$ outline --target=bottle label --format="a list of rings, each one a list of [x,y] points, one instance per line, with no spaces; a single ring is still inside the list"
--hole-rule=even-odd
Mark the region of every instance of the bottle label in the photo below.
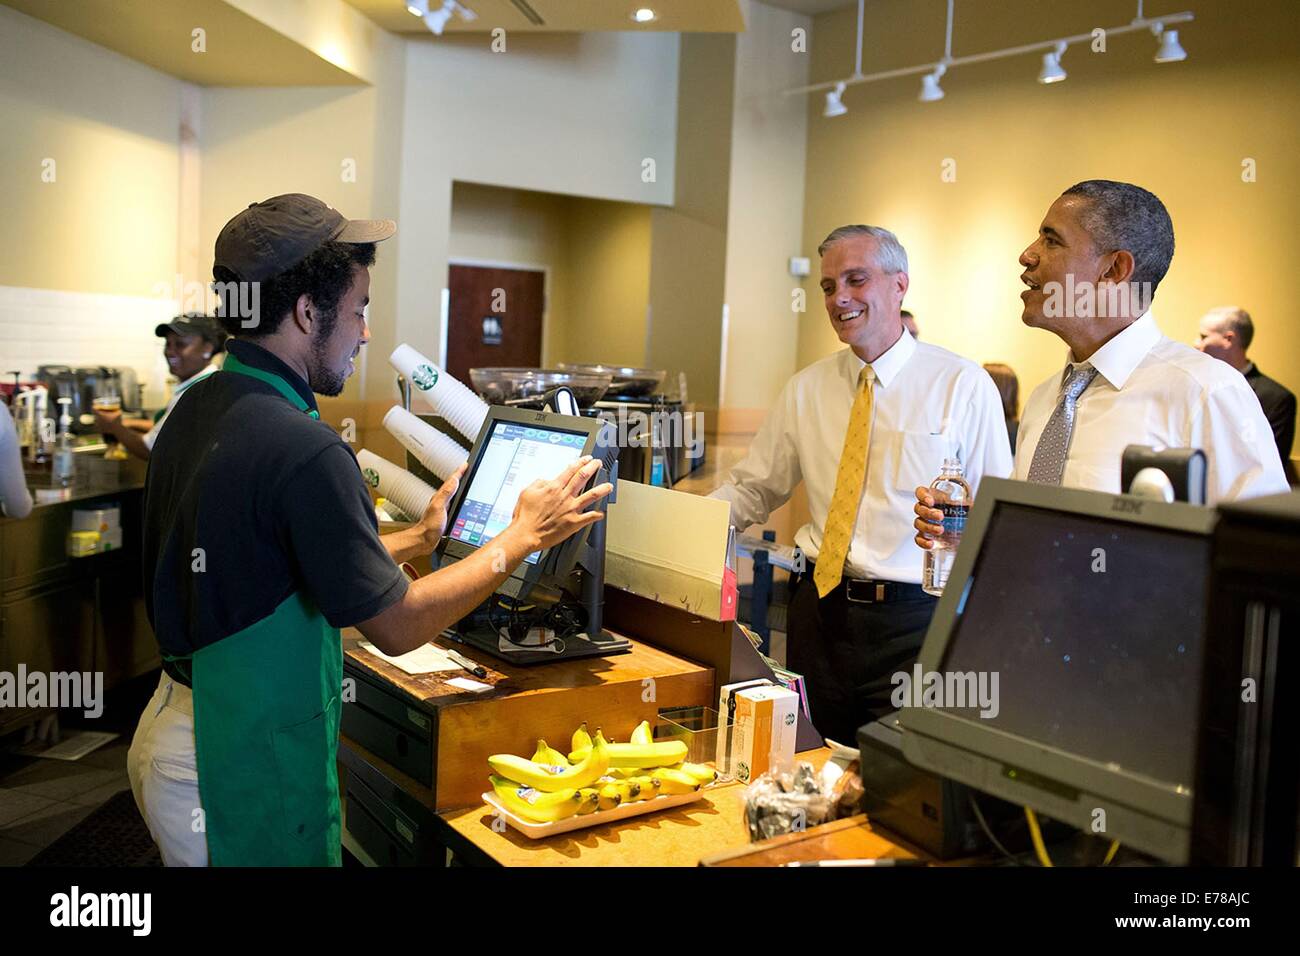
[[[960,536],[963,532],[970,506],[964,505],[945,504],[940,507],[944,515],[943,526],[945,536]]]

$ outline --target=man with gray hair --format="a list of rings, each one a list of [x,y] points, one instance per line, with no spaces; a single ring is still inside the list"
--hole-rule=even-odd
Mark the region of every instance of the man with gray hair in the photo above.
[[[1122,452],[1128,444],[1200,448],[1207,457],[1207,504],[1288,491],[1281,462],[1260,406],[1241,375],[1187,346],[1162,335],[1149,310],[1155,291],[1168,269],[1175,249],[1172,222],[1162,202],[1146,189],[1120,182],[1093,179],[1068,188],[1049,208],[1034,242],[1021,253],[1023,323],[1055,333],[1069,348],[1065,367],[1038,386],[1026,402],[1018,434],[1015,479],[1119,493]],[[941,515],[925,487],[916,488],[916,544],[926,549],[941,531]]]
[[[936,346],[917,342],[905,329],[899,312],[909,285],[907,254],[890,230],[853,224],[834,229],[820,246],[822,291],[831,329],[846,347],[801,370],[788,382],[753,441],[748,455],[712,495],[730,502],[733,523],[740,529],[765,521],[804,481],[811,519],[794,537],[807,559],[788,612],[788,666],[805,677],[812,721],[822,735],[851,744],[859,726],[890,711],[891,676],[912,666],[936,602],[920,588],[922,562],[910,543],[913,489],[936,478],[948,458],[960,459],[972,488],[986,475],[1004,477],[1011,473],[1010,447],[1000,399],[991,379],[979,365]]]
[[[1275,442],[1290,480],[1295,480],[1290,460],[1295,431],[1297,407],[1296,396],[1284,386],[1262,373],[1246,354],[1253,340],[1254,330],[1252,319],[1246,310],[1237,306],[1225,306],[1210,310],[1200,321],[1197,349],[1230,365],[1242,374],[1256,395],[1272,430]]]

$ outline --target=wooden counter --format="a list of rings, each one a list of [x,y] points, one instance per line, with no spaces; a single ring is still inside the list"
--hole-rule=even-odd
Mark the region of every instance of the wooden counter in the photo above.
[[[808,829],[804,832],[777,837],[738,849],[725,851],[702,860],[700,865],[726,867],[764,867],[781,866],[789,863],[831,860],[878,859],[920,859],[920,855],[895,842],[893,837],[874,830],[863,814]]]
[[[710,789],[699,802],[540,840],[530,840],[508,826],[494,828],[494,813],[485,805],[439,813],[437,823],[442,843],[468,865],[532,867],[570,866],[595,867],[635,866],[639,867],[696,866],[704,859],[743,854],[788,838],[751,845],[744,817],[744,786],[732,783]],[[854,841],[852,851],[844,856],[911,857],[913,853],[868,830],[869,839]],[[820,768],[831,752],[824,748],[799,754],[798,758]],[[843,829],[848,820],[826,825]]]

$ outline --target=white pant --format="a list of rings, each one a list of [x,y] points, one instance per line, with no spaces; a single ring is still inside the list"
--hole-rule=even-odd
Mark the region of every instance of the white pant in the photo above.
[[[192,689],[174,681],[164,672],[153,696],[142,715],[128,754],[128,774],[135,801],[167,866],[208,866],[208,856],[196,765]]]

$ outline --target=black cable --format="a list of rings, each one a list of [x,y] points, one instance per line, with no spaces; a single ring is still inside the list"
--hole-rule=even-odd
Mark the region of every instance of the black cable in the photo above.
[[[1020,866],[1027,865],[1004,847],[994,834],[982,814],[972,790],[968,789],[967,794],[968,800],[980,826],[985,835],[995,847],[1000,852],[1015,865]]]

